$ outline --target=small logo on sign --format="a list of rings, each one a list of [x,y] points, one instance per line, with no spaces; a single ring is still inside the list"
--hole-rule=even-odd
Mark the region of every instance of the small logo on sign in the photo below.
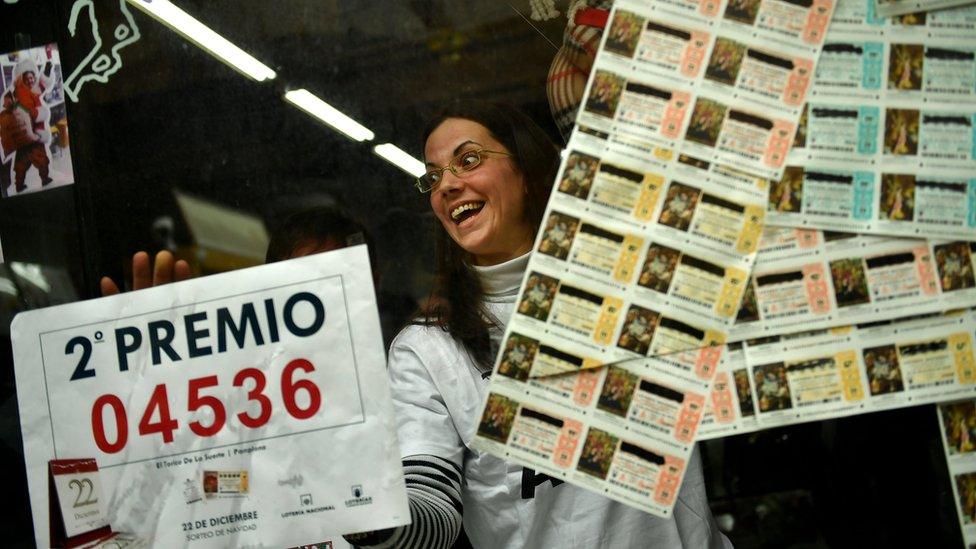
[[[345,500],[345,506],[350,507],[368,505],[372,503],[372,498],[365,495],[362,485],[351,485],[351,492],[353,499]]]

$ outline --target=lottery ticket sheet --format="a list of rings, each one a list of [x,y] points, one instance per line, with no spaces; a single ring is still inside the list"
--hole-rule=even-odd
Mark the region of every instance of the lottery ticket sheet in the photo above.
[[[731,341],[861,323],[974,306],[976,302],[976,282],[973,278],[973,242],[945,242],[865,236],[843,233],[781,229],[770,229],[767,233],[730,336]]]
[[[720,172],[705,173],[699,166],[684,166],[674,178],[613,163],[612,154],[601,160],[586,143],[580,143],[568,153],[543,220],[510,329],[555,346],[567,340],[600,356],[600,363],[699,348],[724,343],[735,320],[762,231],[764,186],[759,178],[720,177]]]
[[[773,427],[976,396],[976,360],[973,353],[973,340],[976,329],[976,311],[957,312],[853,326],[732,344],[719,365],[711,399],[707,404],[698,436],[699,440],[715,438]]]
[[[797,135],[782,177],[770,186],[768,222],[775,225],[929,238],[976,240],[976,7],[902,16],[895,22],[876,18],[870,11],[870,0],[840,0],[821,56]]]
[[[976,399],[969,399],[937,405],[938,418],[949,475],[963,538],[966,547],[976,546]]]
[[[664,517],[670,513],[728,331],[733,327],[764,225],[769,176],[778,177],[795,131],[833,6],[832,0],[802,3],[773,0],[718,2],[712,0],[639,2],[622,0],[615,4],[534,248],[513,315],[504,335],[475,447]]]
[[[797,126],[834,5],[834,0],[791,2],[776,0],[617,0],[576,122],[585,131],[607,135],[607,148],[636,156],[662,159],[665,166],[679,154],[738,169],[760,177],[779,178]]]
[[[938,10],[946,10],[946,8],[969,5],[973,4],[973,0],[872,0],[872,4],[877,14],[886,17]]]
[[[574,345],[554,347],[513,331],[505,338],[489,387],[489,392],[479,427],[471,446],[606,496],[658,516],[670,516],[687,465],[722,347],[713,348],[707,360],[699,353],[679,353],[663,357],[627,360],[597,368],[599,358]]]
[[[603,362],[719,345],[726,340],[742,299],[745,275],[751,270],[764,221],[769,182],[760,175],[774,173],[740,160],[748,155],[732,149],[758,136],[756,128],[789,127],[778,162],[784,160],[809,84],[833,5],[829,0],[800,4],[768,0],[746,4],[713,2],[637,2],[625,0],[615,5],[557,181],[524,283],[513,329],[550,345],[566,338],[601,354]],[[695,110],[717,122],[713,143],[703,148],[688,120]],[[692,103],[697,101],[728,104],[707,116]],[[778,116],[786,125],[766,124],[756,116]],[[752,145],[759,157],[772,158]],[[719,140],[722,127],[730,132]]]

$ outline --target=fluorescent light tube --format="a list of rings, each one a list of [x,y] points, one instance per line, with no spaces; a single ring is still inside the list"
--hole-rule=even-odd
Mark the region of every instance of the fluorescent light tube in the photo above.
[[[166,0],[128,0],[128,2],[145,12],[195,44],[245,75],[257,81],[274,79],[277,75],[274,71],[218,34],[202,23]]]
[[[284,96],[286,100],[353,139],[357,141],[369,141],[375,137],[374,133],[354,120],[305,89],[288,91]]]
[[[374,152],[379,156],[398,167],[405,172],[415,177],[420,177],[426,172],[424,164],[396,146],[390,143],[384,143],[374,147]]]

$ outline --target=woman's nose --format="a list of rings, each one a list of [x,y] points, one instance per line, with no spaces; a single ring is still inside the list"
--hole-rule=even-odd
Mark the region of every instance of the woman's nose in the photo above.
[[[442,178],[437,187],[437,191],[445,194],[451,192],[459,190],[463,187],[463,180],[450,170],[445,170],[442,175]]]

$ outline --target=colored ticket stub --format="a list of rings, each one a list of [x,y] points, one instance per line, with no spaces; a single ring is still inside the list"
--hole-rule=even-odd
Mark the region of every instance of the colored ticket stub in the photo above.
[[[603,69],[599,64],[595,66],[591,87],[583,106],[579,119],[581,123],[603,131],[620,133],[633,139],[642,139],[653,144],[673,149],[687,120],[692,98],[691,89],[678,85],[651,84],[611,70]]]
[[[775,178],[781,173],[796,129],[796,124],[787,118],[767,115],[762,110],[734,107],[727,103],[699,95],[695,102],[684,137],[685,143],[682,150],[693,155],[700,156],[766,177]]]
[[[47,461],[72,456],[91,456],[98,461],[101,492],[112,528],[165,547],[294,546],[323,540],[323,520],[336,535],[390,527],[410,521],[392,411],[366,249],[362,246],[18,315],[12,326],[18,399],[37,545],[49,547]],[[326,462],[295,449],[305,447],[340,448]]]
[[[976,305],[976,293],[970,283],[973,271],[972,254],[969,242],[934,243],[922,240],[887,239],[846,235],[831,235],[831,240],[821,237],[821,243],[782,259],[768,261],[759,256],[734,328],[730,331],[730,340],[737,340],[874,321]]]
[[[953,497],[965,545],[970,547],[976,544],[976,399],[969,399],[943,403],[937,406],[939,423]]]
[[[753,393],[750,377],[743,353],[743,343],[737,342],[727,344],[714,379],[710,399],[706,401],[698,434],[698,440],[705,440],[754,431],[758,429],[753,401]]]
[[[777,426],[950,400],[976,395],[976,358],[973,354],[973,339],[976,332],[976,313],[970,310],[961,313],[943,314],[785,336],[778,336],[742,343],[743,352],[726,352],[727,360],[720,362],[711,401],[707,402],[698,437],[702,439],[715,438]]]
[[[670,515],[694,442],[716,368],[696,368],[695,355],[688,354],[661,359],[657,358],[622,361],[592,368],[601,362],[586,357],[568,347],[556,348],[521,333],[510,332],[503,342],[473,447],[496,455],[659,516]],[[714,364],[721,358],[716,354]]]
[[[864,388],[857,362],[856,353],[849,349],[831,350],[816,352],[802,349],[789,351],[776,356],[768,356],[756,361],[755,365],[750,365],[758,423],[764,426],[793,423],[798,419],[809,420],[848,414],[863,410]]]

